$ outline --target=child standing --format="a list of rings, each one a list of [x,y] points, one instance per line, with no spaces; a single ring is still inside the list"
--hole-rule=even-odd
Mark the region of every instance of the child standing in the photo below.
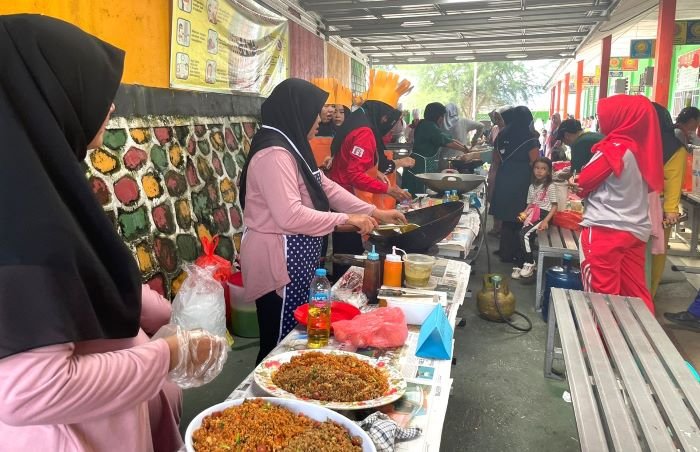
[[[540,157],[533,162],[532,173],[532,182],[528,190],[527,202],[528,206],[526,210],[520,214],[523,224],[520,234],[521,245],[524,252],[524,262],[521,267],[513,267],[512,279],[527,278],[532,276],[535,270],[534,258],[532,252],[536,236],[535,231],[547,230],[550,221],[557,209],[557,201],[556,192],[552,183],[552,163],[550,159],[545,157]]]

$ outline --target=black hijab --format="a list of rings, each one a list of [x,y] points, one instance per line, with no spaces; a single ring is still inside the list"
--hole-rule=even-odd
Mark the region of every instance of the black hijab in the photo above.
[[[240,205],[245,208],[247,174],[250,162],[256,153],[263,149],[274,146],[286,149],[294,156],[315,209],[321,211],[328,211],[330,207],[328,198],[314,175],[318,170],[312,150],[307,137],[309,131],[315,122],[329,94],[309,82],[300,79],[292,78],[283,81],[275,87],[271,94],[263,103],[261,109],[262,126],[253,137],[250,150],[240,180]],[[286,138],[280,132],[284,134],[296,147],[296,151]],[[279,132],[265,127],[265,125],[279,130]]]
[[[675,135],[674,123],[668,110],[664,107],[656,102],[651,102],[656,111],[660,127],[661,137],[662,141],[663,159],[664,164],[668,162],[675,153],[683,144]]]
[[[0,149],[0,352],[0,358],[43,346],[96,339],[130,338],[138,334],[141,305],[141,282],[135,260],[114,229],[89,187],[80,161],[85,157],[87,145],[96,135],[107,115],[121,79],[124,55],[122,51],[62,21],[39,15],[0,15],[0,123],[4,141]]]
[[[430,121],[436,123],[440,117],[446,115],[447,111],[446,107],[442,104],[438,102],[432,102],[434,103],[429,103],[426,107],[424,111],[424,120]]]
[[[356,129],[363,127],[369,127],[373,132],[377,150],[378,169],[387,175],[395,170],[394,162],[386,158],[384,151],[386,149],[382,138],[389,133],[401,116],[401,111],[390,106],[384,102],[372,100],[368,100],[357,110],[346,116],[345,120],[341,126],[337,130],[331,145],[331,152],[334,157],[339,152],[346,136]],[[388,116],[388,121],[384,123],[381,121],[384,116]]]
[[[534,132],[531,126],[534,118],[530,110],[524,106],[519,106],[505,110],[500,114],[506,126],[499,133],[497,137],[497,148],[503,159],[507,159],[517,151],[528,151],[534,147],[539,147],[538,134]],[[532,141],[532,146],[530,146],[530,141]]]

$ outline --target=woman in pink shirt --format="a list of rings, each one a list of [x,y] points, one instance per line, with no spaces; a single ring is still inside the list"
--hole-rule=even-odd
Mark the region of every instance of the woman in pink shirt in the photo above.
[[[118,236],[87,183],[81,163],[88,149],[100,146],[121,77],[125,53],[65,22],[38,15],[0,15],[0,128],[3,132],[3,144],[0,148],[0,201],[3,210],[0,225],[0,450],[95,451],[154,451],[152,432],[164,439],[163,446],[177,447],[180,441],[175,436],[179,398],[177,389],[168,384],[168,377],[180,386],[200,385],[216,376],[226,356],[225,341],[203,333],[178,331],[150,341],[139,325],[152,331],[165,321],[168,310],[143,287],[133,256]],[[142,293],[147,295],[142,308]]]
[[[262,126],[253,139],[247,161],[242,173],[240,187],[240,202],[243,207],[246,227],[240,254],[246,301],[256,301],[261,341],[257,362],[261,361],[297,324],[292,315],[297,306],[307,302],[310,283],[321,254],[322,237],[332,232],[337,225],[348,224],[356,226],[362,234],[369,233],[378,222],[406,222],[402,214],[394,210],[380,210],[362,201],[326,177],[316,166],[309,140],[315,136],[320,121],[319,114],[328,96],[326,92],[308,82],[298,79],[288,79],[279,84],[261,106]]]

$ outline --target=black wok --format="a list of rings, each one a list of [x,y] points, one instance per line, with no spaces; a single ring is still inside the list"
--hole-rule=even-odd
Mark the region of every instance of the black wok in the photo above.
[[[418,224],[420,228],[401,234],[394,231],[383,231],[370,234],[369,241],[382,251],[390,252],[393,245],[407,252],[424,252],[446,237],[452,232],[458,223],[462,214],[464,206],[463,202],[450,202],[409,212],[405,214],[408,222]]]

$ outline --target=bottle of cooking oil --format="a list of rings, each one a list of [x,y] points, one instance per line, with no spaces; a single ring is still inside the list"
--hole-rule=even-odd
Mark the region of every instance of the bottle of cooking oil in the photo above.
[[[451,192],[450,199],[451,201],[456,202],[460,201],[460,198],[457,192],[457,190],[452,190]]]
[[[320,268],[315,271],[315,276],[311,283],[309,294],[309,307],[307,323],[308,348],[320,348],[328,345],[330,330],[331,298],[331,285],[326,276],[326,269]]]

